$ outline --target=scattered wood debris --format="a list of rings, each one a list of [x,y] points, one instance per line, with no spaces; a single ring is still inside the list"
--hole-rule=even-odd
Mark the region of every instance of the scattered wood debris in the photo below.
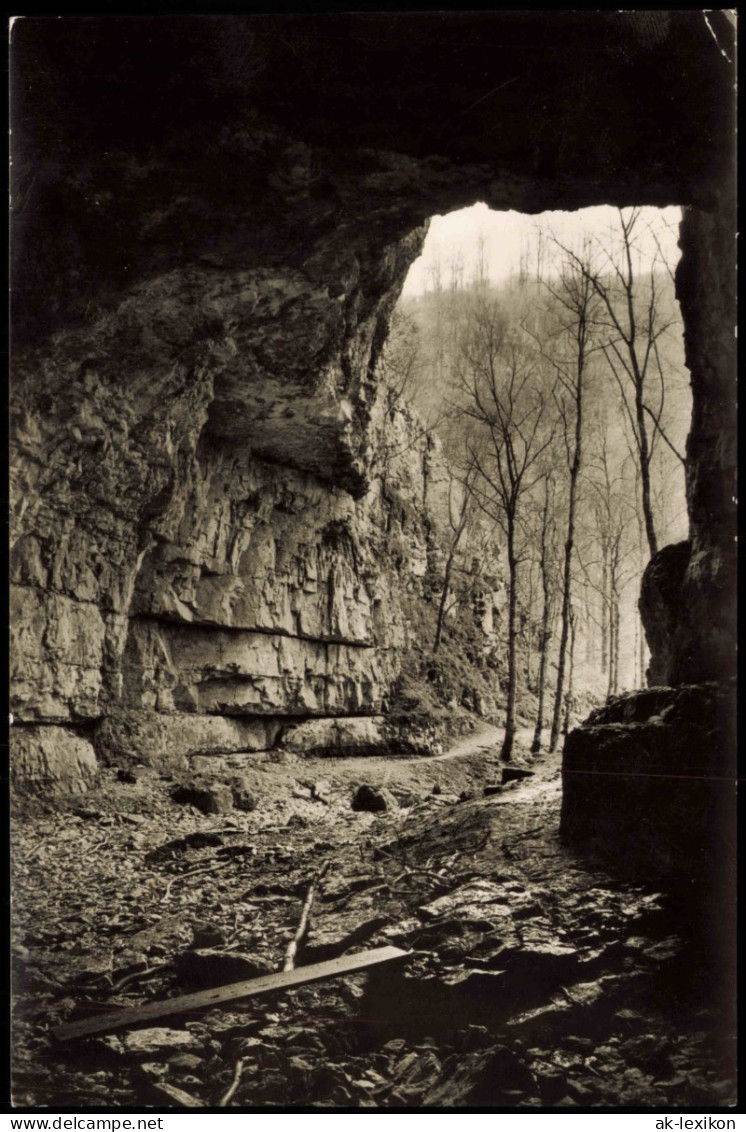
[[[404,960],[412,953],[391,946],[387,946],[298,969],[290,969],[250,980],[175,998],[145,1004],[87,1019],[68,1023],[54,1030],[55,1039],[62,1042],[134,1026],[139,1022],[175,1014],[186,1013],[236,1000],[359,971],[381,964]]]
[[[308,930],[309,917],[316,891],[329,868],[330,862],[326,861],[316,874],[309,887],[307,895],[302,909],[300,921],[295,935],[288,945],[283,966],[283,971],[289,971],[294,968],[297,954],[304,940]]]

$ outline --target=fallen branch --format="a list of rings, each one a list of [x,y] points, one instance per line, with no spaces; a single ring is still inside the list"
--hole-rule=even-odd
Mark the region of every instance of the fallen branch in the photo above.
[[[290,971],[294,969],[297,952],[304,939],[308,929],[308,919],[315,895],[317,887],[323,878],[329,867],[330,862],[326,861],[316,874],[309,887],[303,907],[298,927],[294,936],[286,950],[282,971]]]
[[[230,1086],[221,1099],[219,1103],[219,1107],[226,1108],[234,1096],[241,1079],[244,1063],[243,1059],[239,1059],[236,1064],[233,1079]]]
[[[169,962],[162,962],[133,973],[123,978],[111,986],[111,992],[118,992],[126,986],[135,981],[149,977],[153,974],[169,966]]]
[[[46,846],[46,842],[42,841],[24,857],[19,859],[18,863],[23,866],[26,865],[39,855]]]
[[[64,1024],[53,1031],[56,1040],[63,1041],[130,1027],[140,1022],[170,1015],[187,1013],[197,1009],[214,1007],[223,1003],[302,985],[359,971],[378,965],[406,959],[411,953],[392,946],[384,946],[353,955],[315,964],[298,970],[283,971],[225,986],[118,1010],[95,1017]]]

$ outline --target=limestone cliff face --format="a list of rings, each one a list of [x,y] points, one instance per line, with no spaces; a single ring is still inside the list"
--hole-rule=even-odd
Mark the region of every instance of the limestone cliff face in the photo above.
[[[91,330],[58,333],[49,352],[30,351],[17,359],[14,488],[12,710],[26,749],[30,725],[51,744],[43,725],[63,725],[58,734],[77,736],[66,767],[26,756],[16,763],[17,778],[54,780],[62,788],[80,784],[80,744],[94,744],[103,760],[124,755],[171,765],[196,752],[267,749],[294,719],[377,716],[384,710],[408,640],[401,596],[421,594],[433,536],[445,519],[446,479],[440,458],[417,421],[404,410],[389,414],[365,365],[354,403],[321,380],[315,395],[323,421],[301,402],[291,373],[289,387],[244,374],[244,408],[260,405],[282,422],[276,449],[214,431],[215,389],[241,352],[225,326],[236,286],[222,305],[211,291],[215,336],[188,340],[186,324],[201,326],[192,286],[182,296],[185,346],[176,351],[158,316],[178,305],[173,277],[137,292]],[[320,332],[309,309],[279,304],[274,334],[301,321],[305,331],[286,343],[286,359],[306,365],[309,333]],[[421,239],[410,238],[405,254],[385,249],[379,269],[388,287],[378,304],[386,310]],[[370,302],[350,347],[370,357],[371,328],[382,314]],[[277,274],[254,292],[255,306],[276,300]],[[252,327],[253,307],[244,316]]]

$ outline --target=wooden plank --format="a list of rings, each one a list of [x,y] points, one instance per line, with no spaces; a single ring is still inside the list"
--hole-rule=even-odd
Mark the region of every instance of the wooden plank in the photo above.
[[[413,953],[391,946],[386,946],[287,971],[283,971],[217,988],[127,1008],[62,1025],[53,1031],[54,1038],[59,1042],[125,1028],[144,1021],[212,1006],[273,991],[280,990],[359,971],[378,965],[402,960]]]

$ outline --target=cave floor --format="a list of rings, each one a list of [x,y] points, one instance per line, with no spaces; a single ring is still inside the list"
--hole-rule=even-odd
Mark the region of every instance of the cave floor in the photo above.
[[[497,730],[486,727],[438,758],[315,759],[233,756],[226,762],[249,777],[257,808],[207,816],[170,800],[171,780],[148,767],[125,782],[109,767],[95,790],[63,801],[22,805],[12,823],[15,1107],[160,1109],[219,1106],[241,1066],[230,1108],[360,1108],[485,1107],[513,1109],[717,1108],[734,1104],[733,1038],[712,993],[718,977],[663,894],[565,848],[559,841],[560,770],[558,756],[528,756],[529,731],[519,732],[516,758],[534,774],[484,798],[483,786],[499,779]],[[310,881],[324,860],[332,862],[313,905],[312,928],[298,966],[388,943],[415,952],[402,966],[349,976],[83,1041],[56,1044],[51,1032],[59,1023],[280,969]],[[350,798],[361,782],[386,791],[389,809],[382,813],[353,812]]]

